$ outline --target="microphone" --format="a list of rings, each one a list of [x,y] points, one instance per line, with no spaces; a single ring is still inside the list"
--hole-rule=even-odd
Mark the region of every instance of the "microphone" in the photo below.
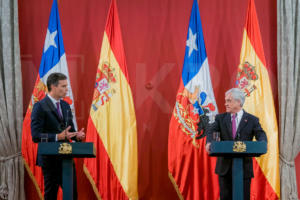
[[[69,109],[68,108],[66,117],[65,122],[65,128],[69,127],[68,126],[69,113]]]
[[[67,114],[65,122],[66,129],[68,127],[68,123],[70,111],[71,110],[67,109]],[[74,142],[72,143],[77,142],[73,139],[71,139],[71,142]],[[76,131],[76,130],[75,129],[75,131]]]
[[[237,136],[237,140],[240,140],[240,133],[238,131]]]

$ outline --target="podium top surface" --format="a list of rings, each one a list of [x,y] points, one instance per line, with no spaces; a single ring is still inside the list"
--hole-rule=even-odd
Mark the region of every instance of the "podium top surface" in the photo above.
[[[211,150],[210,156],[234,157],[257,157],[267,152],[267,142],[263,141],[221,141],[219,142],[212,142],[211,145],[210,152]]]
[[[38,146],[38,154],[46,156],[53,156],[70,157],[74,157],[81,158],[88,157],[93,158],[91,157],[96,157],[96,152],[94,146],[92,142],[78,142],[74,143],[62,142],[46,142],[44,143],[39,143]]]

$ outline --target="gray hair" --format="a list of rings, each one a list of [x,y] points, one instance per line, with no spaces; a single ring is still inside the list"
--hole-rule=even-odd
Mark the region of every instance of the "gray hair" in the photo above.
[[[240,104],[242,108],[245,101],[245,95],[243,91],[244,90],[242,90],[238,88],[232,88],[228,90],[225,94],[225,95],[229,95],[227,94],[231,93],[233,98],[238,101],[240,101]]]

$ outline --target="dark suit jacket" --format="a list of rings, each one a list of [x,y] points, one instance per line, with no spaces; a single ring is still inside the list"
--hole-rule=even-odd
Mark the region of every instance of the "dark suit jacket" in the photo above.
[[[56,134],[61,133],[66,127],[71,126],[70,133],[75,131],[74,125],[72,119],[72,113],[70,107],[68,103],[62,100],[60,102],[62,112],[63,116],[63,119],[60,118],[55,107],[50,98],[47,95],[45,98],[38,102],[34,104],[31,116],[31,128],[32,140],[36,143],[41,142],[41,134],[47,134],[48,142],[56,142]],[[60,161],[52,157],[43,156],[37,155],[37,159],[36,164],[40,166],[51,166],[51,163]],[[59,141],[62,142],[64,141]]]
[[[266,135],[259,122],[258,118],[244,111],[244,113],[237,129],[236,136],[234,139],[232,136],[232,132],[231,117],[230,113],[226,113],[220,114],[216,116],[215,121],[212,125],[208,130],[207,137],[207,143],[213,141],[213,132],[220,132],[220,137],[221,141],[231,140],[248,141],[252,141],[254,136],[257,141],[267,141]],[[232,170],[232,158],[218,157],[216,166],[215,173],[221,176],[225,176],[228,172]],[[254,177],[253,171],[253,167],[252,158],[244,158],[244,163],[243,167],[244,171],[244,178],[249,178]]]

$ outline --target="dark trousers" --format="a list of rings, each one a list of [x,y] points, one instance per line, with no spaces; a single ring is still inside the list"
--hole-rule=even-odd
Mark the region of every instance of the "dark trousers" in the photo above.
[[[56,162],[54,165],[52,162],[51,166],[42,166],[42,170],[44,178],[44,199],[47,200],[57,200],[57,195],[59,187],[60,185],[62,188],[62,162]],[[73,199],[76,200],[77,200],[77,188],[76,173],[75,166],[73,163]]]
[[[220,200],[232,200],[232,172],[228,173],[224,176],[219,176],[220,197]],[[250,194],[251,178],[245,178],[243,179],[244,189],[244,200],[250,200]]]

